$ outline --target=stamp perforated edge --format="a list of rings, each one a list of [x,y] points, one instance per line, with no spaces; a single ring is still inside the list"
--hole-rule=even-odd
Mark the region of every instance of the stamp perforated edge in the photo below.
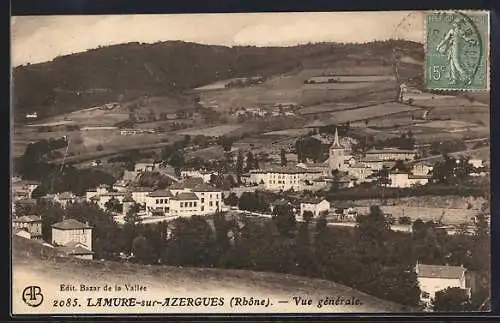
[[[445,92],[489,92],[490,90],[491,69],[490,64],[490,43],[491,39],[490,24],[491,15],[489,10],[458,9],[456,10],[429,10],[425,11],[423,16],[424,22],[424,55],[427,55],[427,14],[432,12],[433,13],[446,13],[459,12],[464,14],[471,13],[484,13],[488,15],[487,24],[487,41],[485,50],[486,60],[486,87],[481,89],[453,88],[427,88],[426,79],[428,71],[426,62],[424,65],[424,89],[428,91]]]

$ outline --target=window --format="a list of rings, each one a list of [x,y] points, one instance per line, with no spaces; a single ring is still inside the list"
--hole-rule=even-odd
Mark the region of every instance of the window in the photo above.
[[[219,198],[219,194],[216,194],[216,198],[218,199]]]
[[[197,202],[193,202],[193,206],[196,207],[197,207]]]
[[[156,199],[156,204],[159,204],[159,199]]]
[[[210,194],[209,197],[212,198],[212,194]]]
[[[189,207],[192,207],[192,204],[194,203],[190,202],[189,203]]]
[[[209,203],[210,208],[212,205],[213,207],[213,202],[211,200]]]
[[[204,200],[206,199],[202,198],[201,199],[201,203],[204,203]]]
[[[204,206],[201,206],[201,211],[204,211]]]
[[[183,207],[184,203],[182,202],[180,202],[180,207]]]
[[[216,206],[219,206],[219,201],[216,201]]]

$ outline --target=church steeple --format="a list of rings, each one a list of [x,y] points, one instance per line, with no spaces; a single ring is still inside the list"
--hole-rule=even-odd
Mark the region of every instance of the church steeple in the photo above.
[[[338,133],[338,129],[336,128],[334,136],[334,141],[331,147],[332,148],[344,148],[340,145]]]

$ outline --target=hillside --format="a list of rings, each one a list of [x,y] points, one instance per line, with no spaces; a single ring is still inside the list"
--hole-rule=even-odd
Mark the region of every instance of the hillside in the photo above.
[[[59,284],[81,284],[94,285],[136,283],[144,285],[148,288],[147,297],[156,298],[187,296],[222,296],[228,299],[233,296],[242,296],[258,298],[270,298],[274,305],[267,308],[230,308],[229,306],[220,308],[195,308],[183,307],[160,309],[158,313],[168,311],[172,312],[179,311],[186,313],[190,311],[221,312],[304,312],[401,312],[409,310],[400,305],[375,298],[345,286],[328,281],[305,278],[289,275],[236,270],[225,270],[206,268],[184,268],[161,266],[144,266],[132,264],[98,261],[88,261],[66,258],[58,258],[54,251],[35,242],[14,236],[13,243],[13,294],[20,293],[27,281],[38,281],[43,290],[52,293],[52,297],[67,297],[69,293],[58,293]],[[355,306],[329,306],[317,307],[317,301],[326,297],[332,298],[337,296],[358,298],[362,304]],[[51,304],[46,303],[37,309],[31,309],[15,301],[14,308],[18,306],[21,311],[64,311],[64,309],[51,308]],[[292,299],[293,295],[313,299],[313,306],[296,306]],[[109,311],[109,309],[91,308],[93,312]],[[279,304],[277,300],[289,300],[290,304]],[[92,293],[91,297],[103,297],[102,293]],[[119,297],[131,297],[126,293],[121,293]],[[84,312],[86,307],[82,307],[74,310]],[[132,309],[132,311],[140,312],[142,308]],[[85,297],[80,293],[75,293],[75,296]],[[137,297],[145,297],[144,292]],[[141,311],[154,311],[149,308]]]
[[[131,43],[98,48],[70,55],[58,57],[51,62],[16,67],[13,71],[13,84],[14,108],[16,120],[21,120],[24,113],[37,111],[40,117],[50,116],[109,102],[125,102],[145,96],[177,96],[186,90],[217,81],[233,77],[261,75],[266,76],[279,74],[299,66],[320,65],[324,63],[353,57],[357,60],[376,60],[390,66],[393,48],[406,49],[419,55],[422,50],[421,44],[402,41],[392,41],[363,44],[310,44],[291,47],[230,47],[205,45],[175,41],[150,44]]]

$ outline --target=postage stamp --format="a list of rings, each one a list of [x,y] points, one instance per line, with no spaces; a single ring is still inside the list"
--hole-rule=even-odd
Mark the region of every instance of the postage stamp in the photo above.
[[[426,62],[425,85],[427,89],[436,90],[456,90],[463,91],[486,90],[488,86],[489,72],[487,63],[489,52],[489,12],[462,12],[458,11],[448,12],[433,11],[426,13]]]
[[[490,99],[488,85],[488,14],[481,12],[372,11],[368,12],[148,15],[17,16],[12,18],[12,86],[11,257],[11,310],[13,316],[183,314],[193,315],[379,313],[490,311]]]

